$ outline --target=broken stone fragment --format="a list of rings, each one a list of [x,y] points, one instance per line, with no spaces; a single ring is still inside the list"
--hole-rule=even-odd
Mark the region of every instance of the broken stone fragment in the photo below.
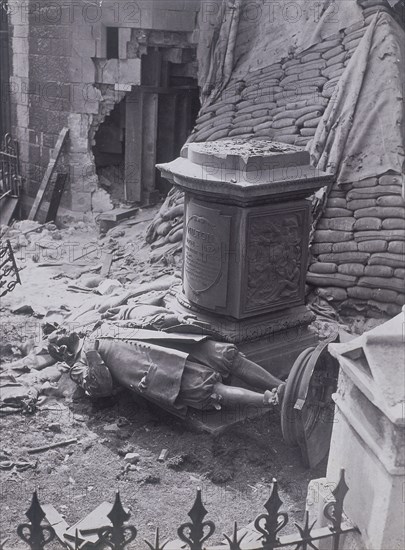
[[[140,455],[137,453],[127,453],[124,458],[124,461],[128,463],[129,464],[137,464],[140,460]]]

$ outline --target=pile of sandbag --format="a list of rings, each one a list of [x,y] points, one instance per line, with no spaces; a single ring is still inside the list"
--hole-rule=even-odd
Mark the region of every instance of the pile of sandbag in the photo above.
[[[392,174],[386,174],[378,178],[368,178],[354,183],[341,190],[332,190],[328,199],[327,206],[314,234],[312,249],[314,260],[309,269],[307,282],[319,288],[318,294],[332,302],[340,302],[340,308],[362,312],[367,310],[383,312],[393,316],[399,313],[405,301],[405,203],[402,193],[402,180],[400,176]]]
[[[304,146],[311,140],[337,84],[366,29],[366,22],[362,19],[339,33],[325,39],[300,53],[290,53],[289,57],[269,66],[250,71],[243,76],[234,76],[213,104],[204,104],[200,112],[190,141],[211,141],[231,137],[267,137],[286,143]]]
[[[183,229],[184,199],[184,193],[174,187],[169,192],[159,211],[147,229],[145,238],[146,242],[150,244],[153,251],[150,256],[151,263],[162,261],[165,263],[175,263],[175,257],[180,255],[182,249]]]

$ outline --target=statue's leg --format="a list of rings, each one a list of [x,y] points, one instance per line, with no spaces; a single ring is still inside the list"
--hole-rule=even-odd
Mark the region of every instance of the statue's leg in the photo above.
[[[252,406],[260,408],[267,407],[271,407],[277,404],[276,392],[268,390],[263,393],[256,392],[243,388],[226,385],[218,381],[214,386],[214,392],[212,396],[212,401],[217,403],[226,408],[234,408],[244,406]]]
[[[259,365],[249,360],[242,353],[238,353],[234,360],[231,373],[236,376],[249,385],[255,388],[266,390],[271,388],[280,386],[283,382],[282,380],[272,375]]]

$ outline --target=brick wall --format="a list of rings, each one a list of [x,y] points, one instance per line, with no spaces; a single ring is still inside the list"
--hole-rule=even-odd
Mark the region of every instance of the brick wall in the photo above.
[[[194,30],[199,1],[173,0],[141,0],[136,3],[104,0],[101,7],[82,0],[68,0],[58,3],[41,0],[27,0],[23,4],[17,0],[9,0],[12,43],[12,112],[13,132],[20,142],[22,173],[26,181],[24,190],[23,209],[27,214],[41,181],[59,133],[65,125],[70,128],[70,138],[61,162],[62,168],[69,173],[69,183],[62,198],[60,212],[75,211],[80,216],[92,211],[92,195],[97,187],[98,180],[94,168],[91,133],[105,114],[125,94],[114,90],[116,84],[136,85],[140,83],[140,59],[131,54],[131,29],[146,29],[190,33]],[[106,60],[106,26],[119,26],[120,52],[119,59]],[[104,85],[110,85],[107,95],[99,90]]]

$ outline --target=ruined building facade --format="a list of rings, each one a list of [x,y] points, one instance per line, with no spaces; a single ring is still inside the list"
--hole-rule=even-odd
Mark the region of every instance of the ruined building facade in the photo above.
[[[58,213],[72,212],[79,216],[107,210],[120,201],[152,203],[157,201],[160,183],[154,167],[155,162],[169,160],[178,154],[191,129],[199,106],[196,76],[195,50],[196,40],[194,32],[199,1],[146,0],[141,2],[70,0],[60,2],[7,0],[10,59],[10,75],[11,131],[19,141],[21,169],[24,180],[23,216],[29,210],[49,161],[51,151],[63,127],[69,128],[69,138],[57,169],[68,171],[69,177]]]

